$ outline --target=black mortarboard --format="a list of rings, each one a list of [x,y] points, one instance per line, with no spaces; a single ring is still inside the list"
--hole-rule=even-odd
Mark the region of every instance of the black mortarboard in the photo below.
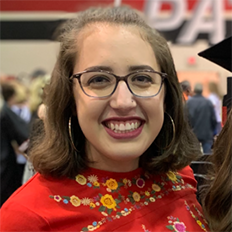
[[[218,43],[207,49],[199,53],[198,54],[198,55],[207,59],[230,71],[232,72],[232,36],[231,36]]]

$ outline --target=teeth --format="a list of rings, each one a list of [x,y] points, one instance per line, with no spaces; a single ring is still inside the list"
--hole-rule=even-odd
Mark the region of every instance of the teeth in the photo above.
[[[125,129],[125,128],[124,124],[120,124],[119,129],[120,131],[124,131]]]
[[[131,125],[131,129],[134,130],[135,128],[135,126],[133,122]]]
[[[114,131],[114,132],[119,133],[125,133],[130,132],[138,128],[141,124],[142,123],[138,122],[133,123],[135,122],[129,123],[127,122],[126,124],[122,123],[119,124],[107,123],[107,127]]]
[[[110,126],[111,130],[114,130],[115,126],[114,128],[114,124],[111,123]]]
[[[131,128],[130,124],[128,123],[126,123],[126,130],[130,130]]]
[[[136,121],[135,123],[135,129],[139,128],[138,127],[138,123]]]

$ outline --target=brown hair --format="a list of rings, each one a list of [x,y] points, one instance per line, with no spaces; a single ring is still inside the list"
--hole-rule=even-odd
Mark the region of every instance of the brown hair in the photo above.
[[[215,143],[213,153],[210,159],[213,164],[213,170],[211,170],[211,176],[212,181],[202,201],[203,205],[203,209],[206,217],[209,223],[210,229],[213,231],[232,231],[232,110],[230,113],[226,122],[226,123],[218,137]]]
[[[122,7],[91,8],[78,14],[76,18],[69,21],[62,27],[62,33],[60,37],[61,44],[58,59],[53,71],[50,84],[45,89],[45,95],[44,102],[47,107],[47,116],[45,120],[45,127],[46,131],[39,143],[33,145],[30,153],[33,164],[36,170],[45,175],[60,176],[74,176],[83,169],[88,167],[88,160],[85,151],[85,137],[81,131],[75,111],[75,104],[73,95],[72,84],[69,78],[73,73],[74,65],[78,56],[78,47],[76,46],[79,34],[85,26],[98,22],[110,23],[115,25],[132,26],[136,27],[145,41],[149,42],[154,51],[156,57],[162,72],[169,74],[165,84],[166,91],[165,102],[166,111],[173,119],[176,129],[174,141],[167,149],[163,149],[172,140],[173,134],[172,126],[164,122],[162,129],[158,136],[146,152],[141,157],[139,165],[151,173],[163,173],[169,170],[177,170],[182,168],[189,164],[193,158],[200,153],[198,143],[183,117],[183,110],[181,90],[178,81],[172,57],[165,39],[155,30],[149,27],[141,16],[132,9],[126,6]],[[75,152],[70,141],[68,131],[68,123],[70,115],[72,118],[72,129],[74,142],[79,152]]]
[[[210,93],[214,93],[215,94],[221,99],[223,98],[223,95],[219,87],[219,84],[215,82],[209,82],[208,86]]]

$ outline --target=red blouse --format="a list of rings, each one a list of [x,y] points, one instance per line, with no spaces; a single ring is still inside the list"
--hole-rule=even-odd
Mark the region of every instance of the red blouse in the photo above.
[[[90,168],[85,172],[76,176],[74,180],[66,178],[60,179],[46,178],[39,174],[37,174],[13,194],[1,209],[1,231],[138,231],[142,232],[161,231],[175,231],[180,232],[189,231],[208,231],[207,223],[203,217],[201,208],[196,199],[196,182],[190,167],[187,167],[182,170],[175,173],[171,171],[161,176],[153,176],[143,172],[141,168],[127,173],[114,173]]]

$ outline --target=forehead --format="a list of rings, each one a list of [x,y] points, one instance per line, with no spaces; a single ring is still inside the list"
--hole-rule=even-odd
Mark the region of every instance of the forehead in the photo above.
[[[93,64],[96,62],[101,63],[101,65],[105,64],[108,61],[109,64],[118,63],[119,65],[121,59],[125,63],[131,64],[136,62],[136,65],[153,65],[153,67],[157,69],[157,64],[155,55],[153,50],[151,46],[144,38],[142,29],[132,25],[120,25],[109,23],[93,23],[85,27],[78,36],[77,42],[78,54],[75,70],[80,71],[88,65],[100,65],[98,64]]]

